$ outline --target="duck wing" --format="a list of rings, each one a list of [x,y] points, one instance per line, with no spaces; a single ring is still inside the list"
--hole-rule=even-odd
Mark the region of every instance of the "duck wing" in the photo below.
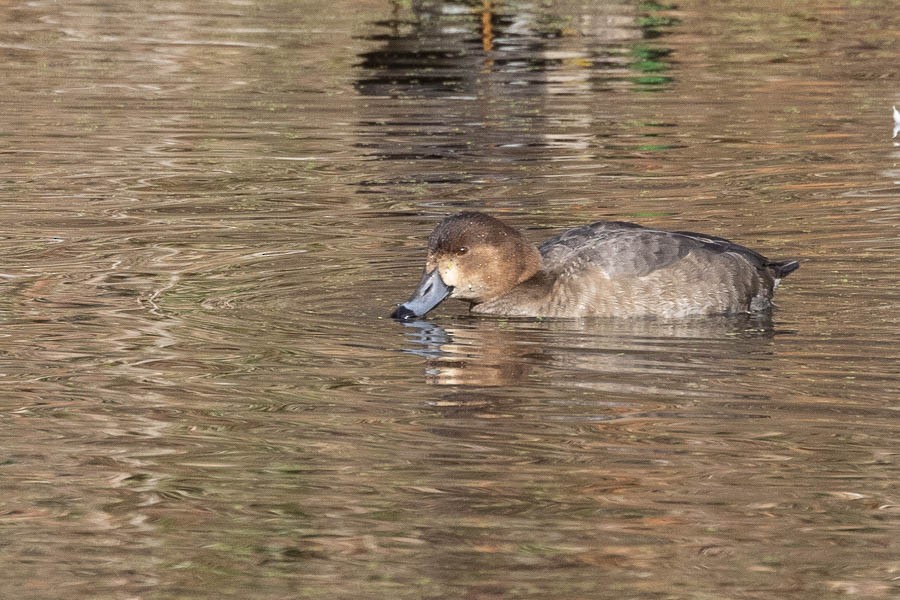
[[[592,269],[600,269],[610,278],[644,276],[656,270],[674,264],[693,250],[703,247],[700,241],[682,234],[645,228],[633,223],[610,221],[601,221],[569,230],[544,242],[539,248],[546,272],[559,276],[569,276],[576,272]]]
[[[633,223],[614,221],[601,221],[569,230],[546,241],[539,248],[544,261],[544,268],[548,273],[562,275],[593,268],[601,269],[609,278],[630,277],[641,277],[674,264],[692,252],[740,255],[757,270],[770,269],[774,277],[783,277],[797,268],[800,263],[792,260],[775,262],[750,249],[720,237],[685,231],[667,231],[647,228]]]
[[[715,252],[740,254],[759,270],[767,269],[771,271],[773,276],[780,279],[795,271],[800,265],[799,261],[791,259],[780,261],[773,261],[753,250],[720,237],[684,231],[672,232],[690,238],[701,243],[705,249]]]

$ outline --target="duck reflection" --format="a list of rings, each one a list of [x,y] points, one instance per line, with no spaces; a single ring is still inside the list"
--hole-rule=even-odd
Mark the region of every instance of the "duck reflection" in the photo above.
[[[639,389],[645,393],[651,387],[677,395],[680,391],[696,393],[692,386],[698,376],[714,377],[761,368],[757,359],[774,354],[773,339],[776,332],[770,314],[668,321],[608,319],[542,321],[475,318],[460,318],[452,325],[443,326],[427,321],[404,323],[407,343],[404,351],[426,358],[425,381],[435,385],[504,386],[541,376],[572,377],[571,385],[622,391]]]
[[[502,327],[479,327],[477,321],[465,326],[444,328],[426,321],[417,321],[405,324],[410,330],[407,336],[412,345],[407,347],[406,351],[427,358],[425,376],[428,383],[439,385],[485,385],[496,386],[509,384],[526,379],[534,364],[546,362],[548,358],[542,349],[516,337]]]

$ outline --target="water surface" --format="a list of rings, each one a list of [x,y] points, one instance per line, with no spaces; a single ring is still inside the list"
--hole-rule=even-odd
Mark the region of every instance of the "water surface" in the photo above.
[[[897,440],[900,171],[889,109],[897,97],[897,12],[889,2],[716,3],[554,2],[310,2],[33,2],[0,6],[0,70],[5,84],[0,151],[0,319],[1,596],[21,598],[888,598],[900,595]],[[386,317],[418,279],[426,236],[440,217],[460,209],[490,210],[539,241],[568,226],[608,217],[729,237],[776,258],[799,257],[804,266],[784,282],[771,318],[690,319],[680,323],[477,319],[448,301],[426,321],[399,325]]]

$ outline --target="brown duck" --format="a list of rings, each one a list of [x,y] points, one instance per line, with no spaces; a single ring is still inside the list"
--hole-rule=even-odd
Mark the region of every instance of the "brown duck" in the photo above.
[[[797,260],[772,261],[752,250],[719,237],[687,232],[658,230],[627,222],[601,221],[572,229],[544,242],[537,249],[518,231],[485,213],[464,212],[441,220],[429,238],[424,276],[410,299],[396,307],[391,316],[404,321],[423,316],[447,297],[468,301],[472,314],[504,316],[573,318],[594,317],[651,317],[668,319],[694,316],[761,312],[769,309],[779,281],[799,267]]]

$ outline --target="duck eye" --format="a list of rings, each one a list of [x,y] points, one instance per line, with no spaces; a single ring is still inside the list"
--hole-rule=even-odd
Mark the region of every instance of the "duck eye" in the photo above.
[[[457,254],[460,255],[465,255],[469,250],[469,248],[464,246],[459,248],[458,247]]]

